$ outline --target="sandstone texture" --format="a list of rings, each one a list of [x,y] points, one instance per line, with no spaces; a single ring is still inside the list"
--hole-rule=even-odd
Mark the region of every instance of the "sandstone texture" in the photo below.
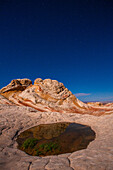
[[[32,84],[32,81],[28,79],[14,79],[16,80],[12,80],[11,83],[10,83],[6,86],[1,89],[0,92],[4,94],[8,94],[5,92],[16,91],[14,92],[21,91],[22,91],[31,84]]]
[[[109,114],[113,111],[113,104],[109,105],[102,105],[98,103],[92,103],[86,104],[77,99],[72,93],[72,92],[67,89],[64,85],[56,80],[47,79],[43,80],[41,78],[38,78],[34,81],[34,85],[32,85],[32,81],[28,79],[22,79],[12,80],[10,84],[0,90],[0,94],[5,97],[12,102],[18,105],[30,106],[31,107],[40,111],[44,112],[48,111],[64,113],[73,113],[88,114],[100,116],[100,115]]]
[[[55,80],[46,79],[44,80],[40,79],[36,79],[33,86],[31,80],[27,79],[20,79],[16,80],[0,90],[0,170],[64,170],[112,170],[113,168],[113,107],[112,103],[100,106],[100,105],[85,104],[77,99],[63,84]],[[70,153],[52,156],[39,157],[37,156],[31,156],[17,149],[17,144],[16,140],[18,135],[22,132],[34,126],[41,124],[51,123],[55,123],[58,122],[73,122],[78,123],[89,126],[95,131],[96,135],[96,139],[90,143],[86,149]]]
[[[101,116],[99,117],[91,115],[86,115],[88,114],[83,115],[75,113],[71,113],[47,112],[41,112],[32,108],[23,106],[10,105],[6,104],[2,104],[0,107],[0,120],[1,124],[0,129],[0,169],[3,170],[17,170],[15,169],[22,170],[61,170],[59,169],[70,170],[112,170],[113,168],[113,133],[112,135],[113,129],[113,114]],[[91,126],[91,127],[96,133],[96,139],[89,144],[87,149],[81,150],[76,152],[64,154],[53,156],[40,157],[36,156],[30,156],[23,152],[17,149],[17,145],[16,140],[18,134],[25,130],[29,128],[40,124],[49,123],[54,123],[57,122],[73,122]]]
[[[0,95],[0,104],[6,104],[13,105],[13,103],[6,98],[4,96]]]

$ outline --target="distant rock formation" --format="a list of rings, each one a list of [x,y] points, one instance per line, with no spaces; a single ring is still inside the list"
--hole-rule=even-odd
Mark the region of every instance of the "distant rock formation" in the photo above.
[[[34,85],[33,85],[31,80],[27,79],[20,79],[12,80],[11,83],[4,87],[0,90],[0,94],[5,97],[10,101],[18,105],[23,105],[32,107],[40,111],[48,111],[65,113],[68,112],[78,113],[85,114],[90,114],[99,115],[104,114],[104,112],[103,108],[100,107],[100,105],[96,105],[86,104],[77,99],[72,93],[72,92],[67,89],[64,85],[56,80],[47,79],[43,80],[41,78],[37,78],[34,82]]]

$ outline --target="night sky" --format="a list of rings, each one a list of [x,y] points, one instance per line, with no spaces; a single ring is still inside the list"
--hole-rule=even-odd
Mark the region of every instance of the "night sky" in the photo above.
[[[105,101],[113,100],[113,0],[0,0],[0,88],[7,85],[12,79],[23,78],[28,78],[33,81],[37,78],[41,78],[43,79],[48,78],[55,79],[63,83],[74,94],[83,101],[98,101],[107,100]]]

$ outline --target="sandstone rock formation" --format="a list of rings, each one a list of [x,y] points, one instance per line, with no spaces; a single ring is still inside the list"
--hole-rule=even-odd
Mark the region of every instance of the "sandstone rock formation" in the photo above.
[[[46,111],[53,111],[53,112],[57,111],[63,113],[71,112],[76,113],[86,114],[101,115],[105,114],[105,111],[107,115],[108,114],[111,112],[111,106],[107,105],[107,108],[105,104],[102,108],[102,105],[92,104],[86,104],[77,99],[72,93],[72,92],[67,89],[64,85],[56,80],[47,79],[43,80],[41,78],[37,78],[34,82],[34,84],[33,86],[31,80],[27,79],[22,79],[12,80],[10,84],[0,90],[0,94],[2,95],[14,103],[18,105],[30,106],[31,107],[43,112]]]
[[[5,104],[12,105],[14,104],[3,96],[1,94],[0,96],[0,104],[5,105]]]
[[[10,83],[6,86],[1,89],[0,91],[1,95],[6,96],[4,97],[9,98],[12,94],[21,92],[21,91],[25,90],[28,86],[32,84],[32,81],[28,79],[14,79],[16,80],[12,80],[11,83]]]
[[[113,114],[98,117],[91,115],[83,115],[75,113],[68,113],[64,114],[57,112],[50,112],[52,111],[45,112],[41,112],[37,110],[33,109],[29,107],[13,105],[5,104],[0,104],[0,124],[1,122],[0,131],[0,169],[3,170],[60,170],[113,170],[113,137],[112,133],[113,129]],[[96,139],[90,143],[87,149],[81,150],[76,152],[64,154],[53,156],[40,157],[36,156],[31,156],[17,149],[16,139],[18,135],[25,130],[40,124],[56,123],[54,122],[73,122],[91,126],[91,128],[95,131],[96,135]]]
[[[113,137],[112,133],[113,129],[113,103],[109,103],[104,105],[96,104],[88,103],[90,104],[85,104],[77,99],[63,84],[55,80],[46,79],[44,80],[40,79],[36,79],[33,86],[31,80],[27,79],[16,79],[18,80],[13,80],[10,84],[0,90],[0,154],[0,169],[3,170],[60,170],[60,169],[67,170],[113,170]],[[87,149],[71,153],[64,154],[60,155],[43,157],[33,156],[28,155],[17,148],[16,140],[18,135],[25,130],[40,124],[53,123],[57,122],[72,122],[79,123],[90,126],[95,131],[96,135],[96,139],[92,142],[90,144]]]

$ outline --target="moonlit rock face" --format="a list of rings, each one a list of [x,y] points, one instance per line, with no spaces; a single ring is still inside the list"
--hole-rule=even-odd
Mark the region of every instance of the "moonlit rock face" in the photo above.
[[[84,114],[89,114],[96,115],[100,116],[106,113],[110,115],[113,110],[112,104],[103,105],[97,104],[99,103],[91,104],[86,104],[76,98],[74,94],[65,87],[63,83],[59,82],[56,80],[47,79],[43,80],[41,78],[37,78],[34,82],[34,86],[31,80],[27,79],[20,79],[12,80],[8,85],[4,87],[0,90],[0,94],[5,97],[3,101],[3,99],[1,100],[0,98],[0,103],[2,103],[6,100],[10,102],[10,101],[18,105],[21,105],[28,106],[43,112],[47,112],[48,111],[65,113],[68,112]]]

